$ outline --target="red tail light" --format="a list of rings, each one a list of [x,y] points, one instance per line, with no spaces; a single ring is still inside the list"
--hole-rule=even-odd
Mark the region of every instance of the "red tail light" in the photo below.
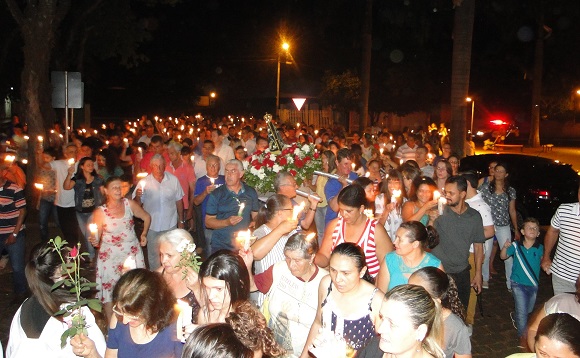
[[[545,190],[535,189],[530,191],[532,192],[532,194],[538,199],[546,200],[550,199],[550,195],[549,191]]]

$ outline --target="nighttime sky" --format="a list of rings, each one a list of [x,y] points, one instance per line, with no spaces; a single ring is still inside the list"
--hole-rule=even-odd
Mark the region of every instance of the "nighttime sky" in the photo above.
[[[286,102],[285,95],[300,94],[315,96],[321,91],[321,79],[326,71],[340,73],[348,69],[359,72],[361,52],[360,31],[363,19],[364,1],[331,0],[222,1],[216,0],[183,0],[173,7],[165,5],[149,8],[136,1],[130,3],[140,26],[150,31],[152,39],[138,48],[149,60],[129,69],[118,65],[118,59],[100,60],[93,56],[86,59],[83,74],[87,101],[91,103],[94,115],[134,116],[143,113],[178,113],[190,111],[196,98],[215,90],[218,94],[218,109],[261,114],[268,106],[273,107],[276,83],[276,52],[283,36],[290,42],[293,65],[281,64],[281,103]],[[407,112],[416,109],[438,112],[441,104],[449,102],[453,15],[451,0],[385,0],[373,2],[373,43],[370,110]],[[472,60],[471,90],[484,110],[490,112],[507,112],[511,117],[524,116],[529,112],[534,45],[537,27],[533,20],[538,12],[533,5],[541,0],[477,1]],[[580,2],[573,0],[547,1],[544,17],[551,32],[545,42],[545,76],[544,91],[551,96],[566,97],[580,83],[579,58]],[[18,40],[6,48],[6,39],[0,38],[0,43],[4,48],[0,64],[2,90],[17,84],[21,57]],[[14,26],[3,4],[1,31]]]

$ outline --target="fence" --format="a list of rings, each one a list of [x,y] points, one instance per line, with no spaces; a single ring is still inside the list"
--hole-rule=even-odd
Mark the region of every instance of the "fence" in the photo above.
[[[304,123],[307,125],[312,125],[316,128],[331,128],[333,125],[333,112],[330,110],[307,110],[305,109],[300,111],[296,110],[281,109],[277,111],[281,122],[299,123],[298,122]]]

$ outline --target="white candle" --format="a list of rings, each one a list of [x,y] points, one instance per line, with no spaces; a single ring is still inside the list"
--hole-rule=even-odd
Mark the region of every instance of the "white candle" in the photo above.
[[[245,203],[241,202],[243,203],[240,203],[238,212],[237,216],[242,216],[244,208],[245,208]]]
[[[179,311],[179,315],[176,323],[177,327],[177,337],[181,342],[185,343],[185,338],[183,334],[184,332],[184,328],[188,325],[192,324],[192,320],[193,308],[186,302],[178,298],[177,302],[177,306]]]
[[[70,166],[74,165],[75,161],[74,158],[70,158],[69,160],[68,158],[68,162],[69,166]]]
[[[443,210],[444,206],[447,202],[447,200],[444,196],[440,196],[438,200],[438,209],[439,215],[441,215],[443,214]]]
[[[401,190],[393,190],[391,198],[391,203],[397,203],[397,199],[399,198],[401,194]]]
[[[15,158],[15,156],[13,155],[8,155],[5,157],[5,161],[9,163],[10,163],[14,162]]]
[[[35,188],[36,188],[42,191],[43,189],[43,184],[39,183],[36,183],[34,184]]]
[[[96,223],[93,223],[89,224],[89,230],[91,234],[95,235],[97,232],[98,228]]]
[[[380,150],[380,155],[383,155],[384,148],[380,148],[380,149],[379,152]]]
[[[293,207],[293,214],[292,218],[293,220],[297,220],[298,219],[298,215],[304,210],[305,204],[303,201],[301,204]]]
[[[124,262],[122,270],[122,274],[126,273],[127,272],[136,268],[136,261],[134,256],[133,255],[129,255]]]
[[[37,137],[38,141],[42,143],[43,141],[43,136],[38,135],[40,136]]]
[[[210,181],[211,185],[215,185],[215,178],[210,178]]]
[[[142,173],[139,173],[135,176],[139,179],[141,179],[145,178],[148,174],[145,172],[140,172]]]
[[[248,251],[251,245],[252,241],[252,236],[250,230],[245,231],[239,231],[236,237],[236,240],[240,246],[245,250],[243,251]]]

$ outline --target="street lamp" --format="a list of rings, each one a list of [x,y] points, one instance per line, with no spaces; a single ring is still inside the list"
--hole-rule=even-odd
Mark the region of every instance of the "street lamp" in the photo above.
[[[471,102],[471,119],[470,132],[472,136],[473,134],[473,129],[474,115],[474,111],[475,101],[473,98],[469,97],[467,97],[466,100],[467,102]]]
[[[281,51],[278,52],[277,63],[277,78],[276,99],[276,113],[277,113],[279,106],[280,83],[280,69]],[[290,45],[286,42],[285,42],[281,45],[281,49],[285,51],[286,52],[288,52]]]

